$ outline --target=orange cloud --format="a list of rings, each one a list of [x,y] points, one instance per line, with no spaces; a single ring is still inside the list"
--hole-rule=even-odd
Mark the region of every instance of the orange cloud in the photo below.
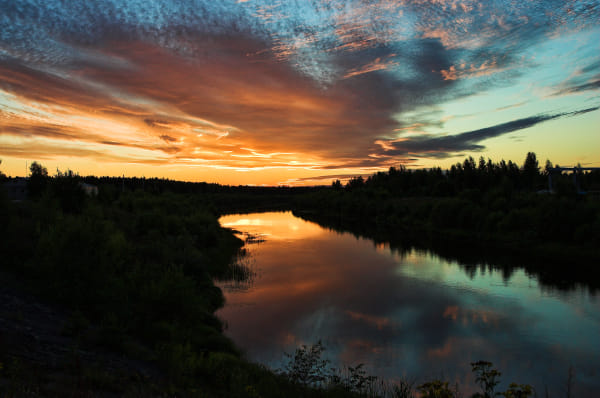
[[[595,28],[597,17],[594,7],[489,3],[466,0],[378,0],[366,2],[265,2],[240,0],[234,3],[210,2],[198,8],[174,2],[161,6],[160,15],[136,2],[119,5],[86,3],[77,9],[38,0],[38,13],[22,13],[18,5],[7,4],[1,41],[0,74],[0,156],[24,151],[18,145],[42,148],[100,162],[125,158],[130,164],[155,160],[169,164],[232,170],[281,170],[281,182],[328,174],[360,174],[406,160],[408,152],[382,148],[382,143],[393,137],[396,128],[419,122],[430,126],[426,118],[418,120],[410,115],[420,107],[439,106],[455,97],[451,89],[460,84],[460,97],[491,89],[488,85],[465,84],[464,80],[518,68],[495,79],[495,86],[515,84],[515,76],[527,73],[525,62],[552,62],[530,57],[549,36]],[[587,76],[587,81],[574,81],[555,95],[579,93],[597,88],[597,77]],[[574,62],[594,58],[574,48]],[[22,161],[16,158],[5,159],[5,166]],[[433,152],[414,151],[423,157]],[[466,149],[483,150],[481,144]],[[76,153],[77,145],[86,149]]]
[[[87,143],[89,151],[79,151],[79,156],[97,159],[127,159],[127,147],[132,154],[137,150],[147,151],[162,162],[174,164],[191,164],[238,169],[265,168],[296,168],[317,169],[360,165],[370,152],[366,146],[363,153],[357,153],[356,148],[364,147],[365,134],[374,136],[397,123],[381,113],[387,110],[376,101],[366,101],[349,86],[341,83],[325,91],[286,64],[279,63],[266,53],[259,53],[263,45],[244,38],[215,38],[199,45],[195,50],[216,54],[196,61],[148,43],[138,42],[113,42],[102,50],[106,56],[127,59],[125,66],[118,68],[100,68],[90,64],[70,72],[71,76],[56,76],[49,72],[9,63],[0,63],[0,77],[5,95],[10,96],[12,105],[2,113],[2,136],[27,137],[29,146],[39,144],[40,148],[56,148],[56,153],[68,152],[72,156],[78,156],[75,150],[60,149],[62,142]],[[361,74],[390,67],[394,62],[378,59],[352,74]],[[132,162],[146,162],[148,155],[128,158]],[[9,154],[9,148],[3,144],[2,154]]]
[[[444,80],[453,80],[476,77],[486,76],[505,71],[508,69],[499,67],[496,59],[495,58],[490,61],[485,61],[478,66],[472,64],[468,67],[464,64],[457,66],[452,65],[446,70],[440,70],[440,74],[443,76]]]
[[[398,65],[398,63],[390,59],[385,60],[379,57],[375,59],[375,60],[360,67],[352,69],[345,74],[344,78],[348,78],[363,74],[382,70],[386,70]],[[387,57],[390,58],[394,56],[394,53]]]

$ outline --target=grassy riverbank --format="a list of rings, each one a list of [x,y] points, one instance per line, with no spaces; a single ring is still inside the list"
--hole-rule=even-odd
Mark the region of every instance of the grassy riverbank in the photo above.
[[[87,197],[81,189],[82,179],[72,173],[61,174],[51,178],[42,173],[29,180],[31,199],[12,203],[0,194],[0,298],[0,393],[3,397],[72,396],[103,397],[110,396],[145,397],[330,397],[354,395],[347,386],[328,385],[317,388],[245,360],[241,352],[223,333],[224,325],[213,313],[224,304],[223,294],[212,281],[229,275],[243,244],[230,230],[221,228],[212,198],[205,194],[175,193],[165,185],[156,184],[158,191],[130,190],[109,182],[101,186],[97,197]]]
[[[62,333],[86,350],[116,352],[146,363],[162,376],[158,384],[187,386],[201,355],[210,352],[218,352],[238,357],[239,353],[230,340],[222,335],[223,325],[213,314],[224,302],[221,291],[213,285],[212,278],[224,274],[242,243],[228,231],[222,229],[206,205],[191,197],[172,194],[155,195],[142,192],[125,192],[112,199],[102,194],[97,198],[88,198],[78,190],[78,180],[74,175],[47,180],[48,185],[35,200],[18,203],[2,202],[1,245],[3,270],[17,276],[27,291],[34,292],[38,300],[66,311]],[[11,360],[3,358],[4,369],[10,368]],[[124,369],[125,373],[136,373],[138,369]],[[67,358],[56,358],[59,363]]]

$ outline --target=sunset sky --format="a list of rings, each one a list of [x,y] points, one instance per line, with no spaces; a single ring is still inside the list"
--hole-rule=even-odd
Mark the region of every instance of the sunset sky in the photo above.
[[[25,175],[27,162],[39,161],[51,171],[71,169],[83,175],[117,175],[155,177],[234,184],[329,184],[332,179],[384,170],[402,164],[410,168],[448,166],[469,156],[511,160],[522,163],[528,150],[536,152],[541,163],[548,159],[565,166],[579,163],[600,168],[600,0],[510,0],[473,1],[467,0],[291,0],[287,1],[247,0],[98,0],[76,1],[40,0],[0,0],[0,171],[13,176]]]

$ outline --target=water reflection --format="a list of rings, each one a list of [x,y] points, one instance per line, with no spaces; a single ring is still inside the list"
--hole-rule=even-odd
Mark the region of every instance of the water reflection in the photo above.
[[[236,230],[244,233],[267,238],[270,240],[286,240],[291,241],[305,239],[315,236],[326,234],[327,232],[317,225],[292,216],[287,212],[272,212],[268,213],[259,213],[240,215],[229,215],[221,217],[220,222],[222,226]]]
[[[243,232],[266,237],[264,243],[247,246],[257,268],[257,275],[251,288],[244,291],[225,289],[227,304],[218,314],[230,325],[227,333],[246,351],[249,358],[276,368],[280,367],[284,351],[291,352],[297,346],[322,340],[334,365],[365,363],[372,373],[391,379],[402,377],[423,379],[444,377],[459,382],[465,394],[473,384],[469,363],[481,359],[492,361],[503,373],[502,380],[533,384],[542,392],[545,385],[557,394],[564,391],[570,364],[575,368],[577,393],[584,396],[600,391],[598,370],[600,363],[600,302],[585,291],[554,293],[541,289],[536,280],[517,269],[508,279],[502,272],[477,267],[468,273],[458,263],[444,260],[430,253],[421,251],[398,253],[383,245],[348,234],[330,231],[285,212],[223,216],[221,224]]]

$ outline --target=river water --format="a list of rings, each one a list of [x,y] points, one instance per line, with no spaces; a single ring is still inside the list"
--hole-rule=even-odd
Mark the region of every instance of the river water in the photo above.
[[[569,373],[571,368],[573,396],[600,396],[600,299],[583,288],[566,292],[542,286],[522,269],[514,269],[510,275],[485,267],[473,268],[443,259],[431,252],[414,250],[399,254],[384,245],[346,233],[339,233],[293,216],[290,212],[225,215],[219,220],[222,226],[234,229],[242,235],[253,237],[246,246],[250,254],[243,260],[255,275],[246,283],[221,283],[227,304],[216,314],[227,323],[227,333],[250,359],[278,370],[287,360],[283,352],[292,353],[299,345],[320,342],[326,347],[325,356],[335,368],[363,363],[369,373],[392,381],[402,379],[418,382],[441,378],[457,384],[462,392],[469,393],[476,387],[470,363],[479,360],[491,361],[502,373],[500,389],[505,389],[510,382],[533,384],[540,396],[545,396],[546,387],[552,396],[565,396]]]

